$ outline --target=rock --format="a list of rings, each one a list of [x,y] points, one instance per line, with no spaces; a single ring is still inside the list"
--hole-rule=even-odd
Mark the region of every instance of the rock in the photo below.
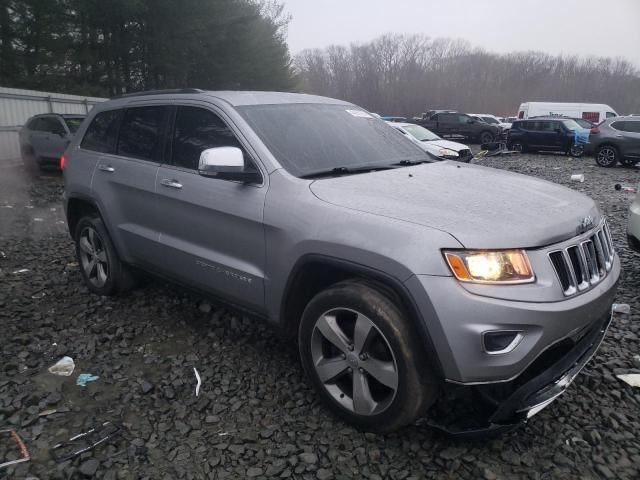
[[[255,467],[251,467],[253,468],[249,468],[246,473],[247,475],[247,477],[252,478],[257,477],[263,474],[263,470],[261,468]]]
[[[317,471],[316,478],[319,480],[329,480],[333,478],[333,474],[330,470],[322,468]]]
[[[81,474],[87,477],[93,477],[98,469],[99,463],[97,459],[91,459],[86,461],[81,464],[79,469]]]
[[[316,454],[312,453],[300,453],[299,457],[301,461],[307,464],[315,464],[318,462],[318,458]]]
[[[143,394],[146,394],[153,390],[154,387],[150,382],[144,381],[141,384],[141,390]]]

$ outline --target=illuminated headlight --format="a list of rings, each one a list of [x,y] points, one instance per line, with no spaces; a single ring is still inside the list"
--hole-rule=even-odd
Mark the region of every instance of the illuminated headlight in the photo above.
[[[459,157],[459,155],[456,151],[449,149],[443,148],[439,150],[439,156],[444,157],[450,157],[455,158]]]
[[[529,283],[535,281],[535,277],[525,250],[490,251],[472,250],[453,250],[443,252],[447,263],[458,280],[465,282],[481,283],[514,284]]]

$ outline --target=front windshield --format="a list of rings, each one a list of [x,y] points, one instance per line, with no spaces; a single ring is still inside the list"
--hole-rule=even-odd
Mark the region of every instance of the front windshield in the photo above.
[[[83,121],[85,117],[63,117],[65,122],[71,133],[75,133],[76,132]]]
[[[572,119],[567,119],[569,120],[563,120],[564,125],[570,130],[575,130],[579,128],[582,128],[576,121]]]
[[[423,142],[426,141],[431,141],[438,140],[441,138],[429,130],[421,126],[417,125],[406,125],[401,127],[408,132],[412,136],[416,139]]]
[[[337,168],[357,168],[389,165],[405,161],[431,161],[430,157],[416,145],[395,129],[358,107],[347,105],[319,104],[276,104],[243,106],[236,108],[239,112],[285,169],[294,175],[300,177]]]

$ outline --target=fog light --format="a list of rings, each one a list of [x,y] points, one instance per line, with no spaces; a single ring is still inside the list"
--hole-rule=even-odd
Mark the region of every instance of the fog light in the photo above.
[[[520,331],[491,331],[483,333],[482,339],[485,352],[492,355],[509,353],[514,350],[524,337]]]

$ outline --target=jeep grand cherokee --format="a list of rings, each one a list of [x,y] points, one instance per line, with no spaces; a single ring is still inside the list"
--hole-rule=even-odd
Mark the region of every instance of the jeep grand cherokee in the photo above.
[[[483,422],[485,426],[514,424],[527,419],[560,395],[594,353],[607,329],[621,266],[605,219],[592,199],[570,189],[530,177],[457,162],[431,162],[423,151],[393,128],[361,108],[339,100],[301,94],[180,90],[121,97],[95,106],[65,154],[65,208],[82,275],[90,291],[109,296],[132,287],[136,269],[142,269],[230,303],[278,326],[298,342],[301,361],[319,397],[340,417],[364,430],[390,431],[406,425],[428,410],[453,384],[469,390],[500,386],[501,395]]]

